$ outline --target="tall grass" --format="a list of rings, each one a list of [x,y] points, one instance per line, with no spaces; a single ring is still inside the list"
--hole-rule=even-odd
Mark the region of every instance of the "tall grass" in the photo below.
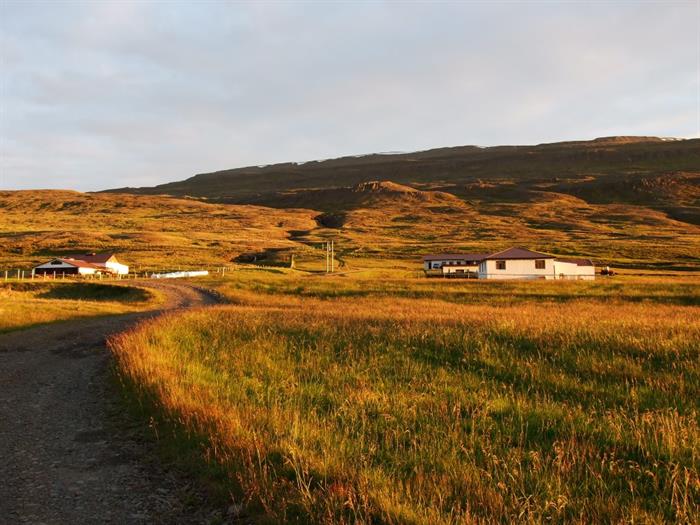
[[[700,518],[700,309],[695,306],[617,301],[611,304],[597,298],[509,304],[457,304],[431,298],[371,297],[326,300],[288,295],[260,300],[259,292],[232,291],[240,305],[206,309],[152,320],[112,341],[123,377],[167,420],[199,443],[194,455],[224,479],[221,483],[252,511],[261,511],[272,520],[329,523],[593,522],[697,522]]]

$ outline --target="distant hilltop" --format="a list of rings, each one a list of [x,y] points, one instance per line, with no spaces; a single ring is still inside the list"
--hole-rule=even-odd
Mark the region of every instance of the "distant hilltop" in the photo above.
[[[527,202],[544,193],[566,194],[591,203],[621,203],[650,206],[666,213],[676,219],[700,224],[700,207],[698,182],[700,175],[700,139],[681,139],[644,136],[613,136],[584,141],[575,141],[523,146],[503,146],[481,147],[472,145],[440,148],[408,153],[384,153],[350,156],[320,161],[296,162],[238,168],[199,174],[185,180],[151,187],[114,189],[109,192],[176,196],[230,204],[254,204],[280,208],[303,207],[329,212],[341,210],[370,201],[377,202],[377,191],[387,198],[391,194],[404,200],[413,191],[432,192],[411,195],[411,198],[446,201],[458,199],[464,202]],[[373,190],[373,196],[367,196],[367,189]]]

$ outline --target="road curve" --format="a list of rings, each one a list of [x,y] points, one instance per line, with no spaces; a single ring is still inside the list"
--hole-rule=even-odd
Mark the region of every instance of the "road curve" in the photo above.
[[[201,306],[219,302],[218,296],[213,292],[184,283],[156,282],[140,284],[163,291],[167,298],[165,306],[157,311],[78,320],[45,325],[0,335],[0,524],[42,523],[75,525],[103,523],[128,524],[161,523],[205,523],[222,518],[201,502],[202,495],[186,481],[185,477],[155,461],[152,446],[139,437],[143,432],[126,419],[119,404],[117,388],[110,379],[110,356],[105,343],[107,336],[123,330],[138,320],[169,310]]]

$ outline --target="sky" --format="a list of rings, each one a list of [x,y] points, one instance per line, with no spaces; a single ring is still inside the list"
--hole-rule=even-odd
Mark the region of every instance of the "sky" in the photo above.
[[[375,152],[408,151],[459,145],[531,144],[617,135],[700,137],[700,1],[611,1],[315,2],[135,1],[43,2],[0,0],[0,189],[60,188],[87,191],[126,186],[147,186],[184,179],[194,174],[243,166],[318,159]]]

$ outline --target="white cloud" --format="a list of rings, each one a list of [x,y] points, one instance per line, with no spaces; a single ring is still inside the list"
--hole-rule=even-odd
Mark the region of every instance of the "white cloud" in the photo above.
[[[154,3],[116,1],[55,3],[3,2],[0,6],[0,57],[3,65],[0,98],[0,186],[96,189],[120,185],[146,185],[181,179],[198,172],[290,160],[305,160],[347,154],[465,144],[535,143],[616,134],[698,135],[698,8],[693,2],[595,3],[334,4],[302,3]]]

